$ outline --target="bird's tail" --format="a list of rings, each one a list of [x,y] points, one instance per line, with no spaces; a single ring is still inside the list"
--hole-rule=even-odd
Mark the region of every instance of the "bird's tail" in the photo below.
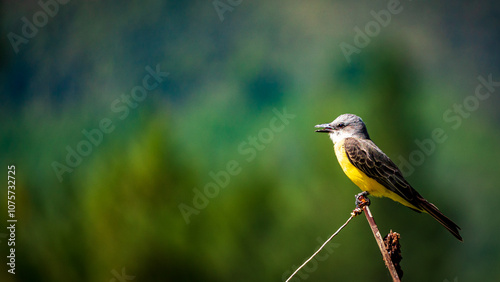
[[[460,227],[442,213],[439,210],[435,205],[422,198],[422,201],[420,201],[420,206],[423,210],[429,214],[441,224],[451,233],[459,240],[463,242],[463,240],[460,234],[459,233]]]

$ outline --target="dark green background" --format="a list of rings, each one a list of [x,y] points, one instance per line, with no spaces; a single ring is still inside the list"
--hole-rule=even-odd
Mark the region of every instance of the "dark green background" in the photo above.
[[[0,281],[112,281],[122,270],[136,281],[281,281],[317,249],[348,217],[359,189],[342,174],[328,137],[314,132],[314,125],[329,122],[346,111],[363,117],[372,138],[397,164],[422,150],[415,141],[429,139],[436,128],[442,129],[447,138],[432,149],[407,177],[411,184],[461,227],[464,240],[461,244],[428,215],[416,213],[388,199],[372,199],[372,210],[383,235],[391,229],[401,233],[405,281],[500,281],[498,235],[500,220],[496,213],[499,191],[500,87],[459,116],[453,108],[473,99],[479,76],[499,81],[499,5],[495,0],[464,4],[453,1],[401,1],[402,12],[392,15],[389,23],[347,62],[339,45],[343,42],[354,45],[355,27],[363,28],[374,19],[370,12],[386,9],[388,1],[243,1],[223,14],[222,22],[212,1],[71,1],[60,8],[16,53],[7,36],[11,33],[22,35],[23,16],[33,23],[33,15],[42,10],[36,1],[1,1],[0,80],[0,160],[3,178],[0,200],[0,236],[7,235],[7,165],[16,165],[16,275],[7,274],[8,238],[0,237]],[[365,218],[359,216],[336,237],[315,264],[310,265],[295,281],[391,281]],[[109,118],[115,128],[70,172],[64,173],[60,182],[53,168],[54,161],[66,165],[67,145],[74,150],[86,138],[81,131],[96,129],[104,118]],[[238,162],[238,173],[186,223],[178,205],[193,206],[194,188],[201,192],[212,180],[210,173],[224,171],[231,161]],[[111,108],[112,103],[142,83],[148,65],[170,74],[123,118]],[[284,110],[295,116],[281,130],[266,136],[276,112]],[[249,136],[267,139],[250,153]]]

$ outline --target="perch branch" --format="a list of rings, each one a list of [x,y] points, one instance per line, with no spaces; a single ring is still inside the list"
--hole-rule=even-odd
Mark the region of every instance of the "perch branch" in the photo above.
[[[389,244],[386,246],[369,208],[370,200],[367,198],[368,192],[362,192],[356,196],[356,209],[354,209],[347,221],[333,234],[321,245],[319,249],[300,266],[290,276],[286,281],[287,282],[291,280],[295,274],[299,272],[302,268],[320,252],[329,241],[334,237],[356,216],[360,214],[364,211],[365,215],[374,235],[382,255],[385,263],[391,275],[394,282],[400,282],[400,276],[398,276],[398,272],[386,248],[395,248],[395,251],[398,252],[398,256],[400,257],[400,253],[398,239],[399,241],[399,234],[395,233],[397,237],[392,239],[397,246],[393,247]],[[402,277],[402,271],[399,266],[400,258],[397,265]],[[390,242],[392,238],[388,238],[388,242]],[[392,229],[390,235],[392,234]]]
[[[366,198],[367,193],[361,193],[356,196],[356,202],[358,207],[362,208],[364,212],[368,222],[372,230],[374,236],[376,240],[385,263],[392,277],[393,281],[400,281],[398,274],[394,265],[387,251],[382,237],[376,224],[374,219],[368,206],[370,203],[368,198]]]

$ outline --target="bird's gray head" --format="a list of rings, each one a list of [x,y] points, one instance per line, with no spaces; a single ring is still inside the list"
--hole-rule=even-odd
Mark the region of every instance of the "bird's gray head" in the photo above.
[[[344,138],[353,137],[364,139],[370,139],[365,125],[361,118],[353,114],[344,114],[339,116],[334,120],[330,123],[317,125],[314,127],[319,128],[323,128],[315,131],[318,132],[324,132],[329,133],[329,135],[334,144],[344,139]]]

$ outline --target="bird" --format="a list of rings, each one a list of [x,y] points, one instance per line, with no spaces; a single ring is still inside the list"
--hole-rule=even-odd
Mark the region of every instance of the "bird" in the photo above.
[[[342,169],[349,179],[360,188],[363,192],[376,197],[386,197],[402,204],[419,213],[423,212],[429,214],[448,230],[449,232],[459,240],[464,242],[459,232],[460,227],[447,217],[433,204],[428,201],[417,192],[408,182],[404,177],[401,171],[397,166],[370,138],[365,124],[359,116],[352,114],[342,114],[329,123],[316,125],[316,132],[328,133],[334,145],[335,154]]]

